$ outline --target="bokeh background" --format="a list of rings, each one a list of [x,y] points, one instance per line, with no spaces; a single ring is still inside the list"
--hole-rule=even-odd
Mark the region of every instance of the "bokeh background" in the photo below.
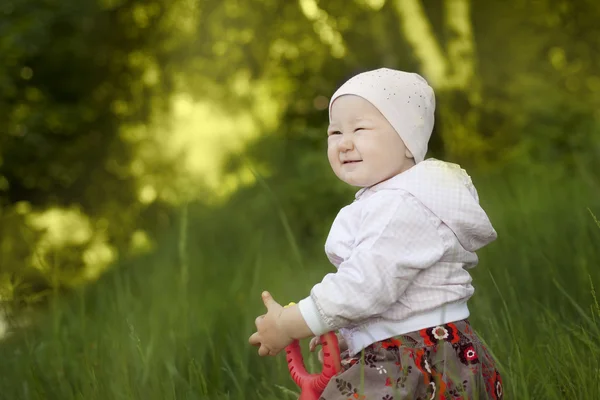
[[[473,273],[476,292],[471,302],[471,322],[497,356],[505,382],[506,399],[600,399],[600,307],[595,290],[600,282],[600,169],[600,3],[594,0],[67,0],[1,0],[0,5],[0,328],[0,399],[296,399],[298,393],[287,372],[284,357],[260,359],[247,343],[256,316],[264,311],[259,292],[268,288],[281,303],[300,300],[324,274],[333,271],[323,253],[323,242],[338,210],[353,199],[354,189],[336,181],[325,156],[328,98],[343,81],[359,72],[383,66],[419,72],[428,79],[437,92],[436,126],[428,155],[463,165],[471,175],[500,238],[480,252],[480,264]],[[316,356],[306,354],[309,368],[318,371]]]

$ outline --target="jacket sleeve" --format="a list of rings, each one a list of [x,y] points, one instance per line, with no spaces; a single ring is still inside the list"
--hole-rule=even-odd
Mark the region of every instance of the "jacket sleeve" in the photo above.
[[[341,263],[336,273],[327,274],[322,281],[312,288],[311,295],[299,302],[300,310],[307,323],[315,335],[345,327],[382,313],[398,300],[415,277],[420,271],[429,267],[441,259],[445,250],[443,241],[437,230],[439,222],[416,198],[405,192],[391,191],[384,191],[374,194],[361,218],[360,228],[351,255]]]

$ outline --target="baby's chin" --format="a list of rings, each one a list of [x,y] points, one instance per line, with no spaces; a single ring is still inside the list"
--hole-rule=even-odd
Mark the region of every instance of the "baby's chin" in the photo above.
[[[335,175],[343,182],[351,186],[358,188],[363,188],[372,186],[380,181],[379,176],[374,176],[363,168],[357,168],[347,169],[342,165],[338,165],[333,168]]]
[[[354,176],[351,174],[347,174],[341,175],[341,174],[337,177],[345,183],[351,186],[358,188],[363,188],[372,186],[377,183],[375,180],[362,178],[362,180],[360,176]]]

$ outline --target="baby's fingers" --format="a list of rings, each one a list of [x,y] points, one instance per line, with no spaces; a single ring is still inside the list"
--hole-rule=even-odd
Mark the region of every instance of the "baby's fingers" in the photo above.
[[[318,337],[313,337],[310,342],[309,345],[309,350],[312,352],[314,352],[317,347],[320,343],[320,338]]]
[[[249,339],[249,344],[253,345],[254,346],[259,346],[261,345],[261,341],[260,336],[258,333],[259,332],[256,332],[252,334]]]
[[[263,357],[266,356],[270,355],[271,353],[269,349],[263,345],[261,345],[258,351],[259,356]]]

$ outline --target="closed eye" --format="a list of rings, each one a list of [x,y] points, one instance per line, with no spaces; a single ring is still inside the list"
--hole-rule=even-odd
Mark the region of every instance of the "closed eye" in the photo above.
[[[331,131],[327,134],[332,135],[337,135],[342,133],[339,131]]]

